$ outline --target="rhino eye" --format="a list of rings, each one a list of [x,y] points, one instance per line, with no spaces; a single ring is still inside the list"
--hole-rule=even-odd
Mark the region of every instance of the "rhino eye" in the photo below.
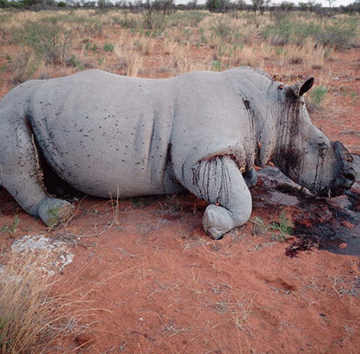
[[[327,146],[328,145],[324,142],[319,142],[321,143],[318,143],[319,156],[322,157],[324,157],[326,152]]]

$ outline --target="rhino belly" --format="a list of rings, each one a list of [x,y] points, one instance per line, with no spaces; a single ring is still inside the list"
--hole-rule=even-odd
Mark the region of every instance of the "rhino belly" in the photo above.
[[[161,132],[155,133],[153,123],[143,124],[124,124],[121,129],[117,129],[115,123],[111,121],[101,126],[90,123],[81,124],[79,120],[70,126],[67,122],[59,123],[60,119],[54,128],[49,128],[49,124],[42,126],[37,123],[33,127],[37,143],[47,162],[61,178],[77,189],[87,194],[100,197],[127,197],[144,195],[172,193],[181,189],[173,179],[169,161],[170,157],[169,148],[169,138]]]
[[[75,188],[87,194],[100,197],[122,198],[127,197],[145,195],[171,193],[177,191],[175,184],[172,185],[171,172],[169,168],[166,164],[166,153],[162,156],[149,156],[146,152],[131,148],[127,145],[123,146],[119,143],[103,148],[97,144],[93,146],[86,142],[79,142],[79,149],[71,148],[72,143],[67,147],[56,147],[52,148],[48,146],[43,151],[45,158],[58,175]]]

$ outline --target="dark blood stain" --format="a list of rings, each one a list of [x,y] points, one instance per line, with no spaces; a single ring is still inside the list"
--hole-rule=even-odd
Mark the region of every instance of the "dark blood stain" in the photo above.
[[[318,245],[314,241],[309,238],[303,238],[293,242],[287,247],[285,251],[285,255],[290,257],[291,258],[296,257],[299,252],[303,251],[307,251],[314,247],[318,247]]]
[[[290,208],[293,216],[291,221],[294,223],[293,233],[285,250],[285,254],[290,257],[295,257],[301,252],[306,251],[310,251],[315,248],[332,252],[337,254],[352,255],[360,256],[360,176],[357,177],[352,189],[339,197],[333,198],[320,198],[312,196],[298,187],[282,174],[274,167],[266,167],[258,171],[258,184],[252,190],[254,213],[258,210],[272,208],[289,208],[286,204],[282,204],[282,199],[286,201],[286,196],[290,195],[296,198],[298,202]],[[360,156],[354,155],[355,170],[360,170]],[[284,198],[277,198],[275,202],[271,197],[275,190],[277,194],[283,194]]]

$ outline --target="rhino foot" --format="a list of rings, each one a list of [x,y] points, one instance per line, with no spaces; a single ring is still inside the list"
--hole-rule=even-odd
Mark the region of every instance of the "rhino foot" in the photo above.
[[[74,206],[68,202],[63,200],[49,197],[45,197],[40,203],[38,207],[38,215],[44,222],[47,226],[51,227],[55,227],[65,222],[69,219],[73,212]]]
[[[225,234],[235,227],[233,219],[230,212],[222,206],[217,206],[211,203],[206,209],[203,218],[203,227],[206,233],[215,239],[219,239]]]
[[[256,169],[252,169],[248,171],[247,170],[244,174],[243,172],[243,177],[247,186],[248,187],[252,187],[256,185],[257,183],[257,174],[255,170]]]

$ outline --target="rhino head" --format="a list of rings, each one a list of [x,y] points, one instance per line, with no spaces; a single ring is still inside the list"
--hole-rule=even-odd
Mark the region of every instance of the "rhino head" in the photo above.
[[[305,83],[289,86],[279,85],[277,88],[277,98],[278,102],[277,107],[276,143],[275,150],[272,160],[282,172],[295,182],[307,188],[315,195],[325,197],[334,197],[343,194],[345,190],[350,189],[355,180],[356,175],[352,165],[353,160],[351,155],[345,147],[339,142],[330,141],[327,136],[313,125],[310,120],[303,96],[313,85],[315,79],[311,78],[304,82]]]

